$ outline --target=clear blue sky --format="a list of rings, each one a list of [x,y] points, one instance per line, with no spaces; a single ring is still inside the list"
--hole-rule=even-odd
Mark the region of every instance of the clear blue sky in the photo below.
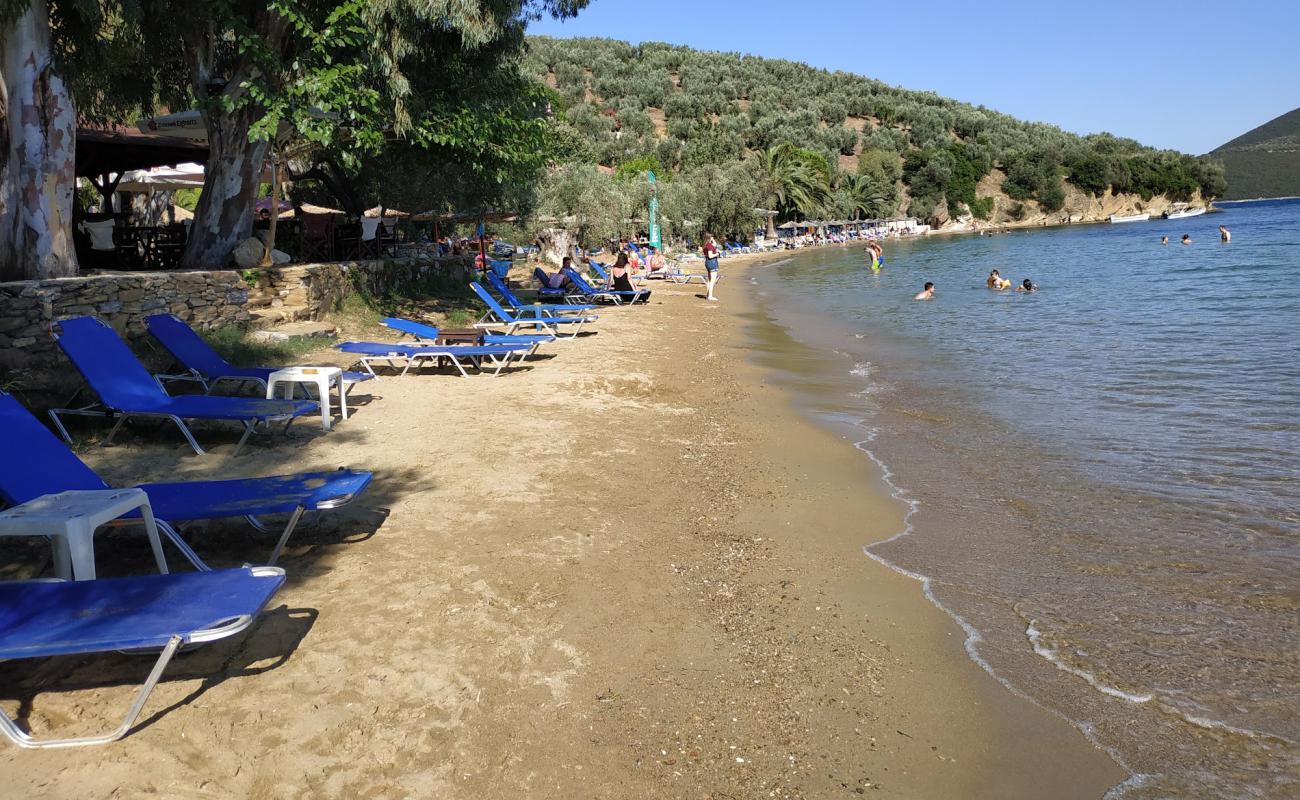
[[[892,3],[839,0],[742,0],[738,2],[663,0],[594,0],[577,18],[561,23],[548,19],[532,24],[530,32],[564,37],[597,36],[638,42],[655,41],[801,61],[820,68],[849,71],[911,89],[925,90],[1080,133],[1107,131],[1155,146],[1199,154],[1300,105],[1300,0],[1239,0],[1232,2],[1109,0],[959,3],[946,0]]]

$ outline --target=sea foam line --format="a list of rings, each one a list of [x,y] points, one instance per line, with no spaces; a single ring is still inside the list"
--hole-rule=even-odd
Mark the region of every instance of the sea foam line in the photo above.
[[[1047,660],[1061,670],[1081,678],[1098,690],[1105,694],[1136,704],[1144,704],[1154,699],[1154,695],[1129,693],[1100,681],[1093,673],[1070,665],[1060,658],[1057,651],[1042,642],[1042,632],[1036,627],[1037,620],[1031,620],[1027,626],[1025,633],[1031,644],[1035,653]]]
[[[874,552],[872,548],[890,543],[912,534],[915,529],[910,519],[920,510],[920,502],[894,480],[894,474],[890,467],[868,447],[877,437],[879,430],[869,425],[866,419],[856,421],[858,426],[867,432],[868,438],[853,443],[854,447],[867,456],[877,467],[892,499],[905,504],[902,530],[887,538],[862,547],[864,555],[889,569],[919,582],[926,600],[954,620],[965,634],[963,646],[969,658],[1010,693],[1028,702],[1076,728],[1092,745],[1108,755],[1119,767],[1129,774],[1129,778],[1107,791],[1104,800],[1117,800],[1125,795],[1129,789],[1140,787],[1156,776],[1136,772],[1117,750],[1101,742],[1096,735],[1091,724],[1075,720],[1055,709],[1047,706],[1018,688],[994,669],[978,652],[978,646],[983,640],[982,634],[959,614],[942,603],[934,594],[931,577],[905,568]]]
[[[867,433],[867,438],[854,443],[854,447],[867,456],[876,466],[892,498],[906,505],[902,529],[890,537],[863,546],[862,550],[867,557],[896,572],[919,582],[928,601],[955,621],[965,634],[964,649],[972,661],[1010,692],[1055,716],[1079,730],[1090,743],[1110,756],[1130,777],[1107,791],[1102,800],[1119,800],[1131,790],[1143,787],[1159,775],[1135,772],[1119,752],[1101,742],[1096,735],[1091,724],[1073,719],[1022,691],[999,673],[977,651],[983,635],[960,615],[943,604],[934,594],[931,577],[905,568],[871,550],[915,533],[911,519],[920,510],[920,502],[895,481],[893,470],[868,447],[878,437],[879,429],[869,425],[865,418],[855,423]],[[1104,683],[1093,674],[1065,663],[1053,649],[1043,644],[1035,620],[1031,620],[1025,633],[1035,653],[1059,669],[1082,679],[1099,692],[1138,705],[1154,701],[1155,707],[1198,727],[1227,732],[1258,740],[1265,739],[1296,745],[1295,741],[1281,735],[1241,728],[1218,720],[1189,714],[1149,694],[1133,694]],[[869,374],[869,366],[858,362],[851,371],[855,375]]]

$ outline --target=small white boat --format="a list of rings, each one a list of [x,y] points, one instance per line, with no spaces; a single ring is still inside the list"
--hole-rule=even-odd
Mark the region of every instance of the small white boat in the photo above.
[[[1123,215],[1112,215],[1108,218],[1110,223],[1123,223],[1143,221],[1147,221],[1150,217],[1150,213],[1141,213],[1143,214]]]
[[[1199,216],[1206,213],[1206,208],[1202,207],[1192,208],[1172,209],[1164,214],[1164,218],[1168,220],[1180,219]]]

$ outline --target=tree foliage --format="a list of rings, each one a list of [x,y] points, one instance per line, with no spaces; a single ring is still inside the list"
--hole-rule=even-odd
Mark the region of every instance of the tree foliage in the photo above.
[[[930,92],[909,91],[856,75],[828,72],[787,61],[702,51],[653,42],[636,45],[604,39],[558,39],[532,37],[522,66],[537,79],[554,78],[558,91],[585,104],[580,132],[587,136],[599,163],[611,167],[654,151],[665,169],[698,172],[702,166],[750,162],[760,181],[759,195],[784,214],[839,216],[847,207],[874,214],[895,214],[904,188],[912,199],[912,212],[946,202],[949,213],[989,214],[993,204],[975,193],[978,182],[995,167],[1006,171],[1005,192],[1020,200],[1035,200],[1046,209],[1059,208],[1065,199],[1064,180],[1085,193],[1132,192],[1147,196],[1163,193],[1181,200],[1198,190],[1206,197],[1223,192],[1222,168],[1214,162],[1151,148],[1106,134],[1081,137],[1044,124],[1025,122],[985,108],[948,100]],[[856,157],[865,185],[836,174],[840,157]],[[829,167],[824,181],[813,180],[806,168],[815,158]],[[647,129],[644,119],[662,111],[666,131]],[[616,114],[622,129],[616,131],[597,119],[610,119]]]

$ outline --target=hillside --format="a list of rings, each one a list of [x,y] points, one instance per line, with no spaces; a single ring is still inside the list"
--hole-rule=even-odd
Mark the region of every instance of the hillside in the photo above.
[[[550,88],[569,167],[564,178],[572,184],[543,198],[543,209],[557,216],[578,216],[579,196],[617,200],[583,164],[603,169],[594,175],[637,175],[649,167],[679,185],[681,198],[661,196],[668,221],[744,230],[745,204],[777,210],[781,218],[886,217],[906,213],[943,225],[958,218],[1004,224],[1090,219],[1105,207],[1115,213],[1169,200],[1198,200],[1223,194],[1222,169],[1216,162],[1152,148],[1107,134],[1080,136],[926,92],[901,89],[859,75],[821,70],[793,62],[652,43],[636,46],[615,40],[531,37],[522,69]],[[753,184],[752,193],[727,208],[706,208],[718,184],[738,192]]]
[[[1300,196],[1300,109],[1294,109],[1234,139],[1214,150],[1210,155],[1224,163],[1228,185],[1224,199],[1245,199],[1268,197]]]

